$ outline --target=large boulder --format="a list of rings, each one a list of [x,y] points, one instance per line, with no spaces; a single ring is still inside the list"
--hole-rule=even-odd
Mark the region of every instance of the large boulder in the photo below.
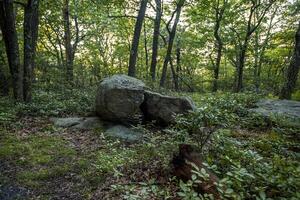
[[[188,98],[184,97],[172,97],[149,91],[145,91],[145,98],[144,102],[141,107],[143,111],[145,119],[148,120],[155,120],[161,124],[163,125],[167,125],[174,122],[176,113],[177,114],[183,114],[195,109],[195,105],[194,105],[193,101]]]
[[[124,75],[113,75],[113,76],[103,79],[100,84],[98,88],[96,99],[96,112],[98,116],[105,120],[113,121],[130,122],[135,121],[143,116],[139,106],[144,102],[144,94],[145,84],[141,81],[132,77]]]

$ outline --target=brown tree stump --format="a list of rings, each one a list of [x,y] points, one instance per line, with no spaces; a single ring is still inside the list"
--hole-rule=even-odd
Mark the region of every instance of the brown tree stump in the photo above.
[[[195,150],[195,148],[190,145],[186,144],[180,144],[179,147],[179,154],[174,156],[172,161],[173,169],[173,174],[177,177],[185,182],[192,179],[192,170],[194,169],[191,163],[194,163],[200,170],[203,168],[205,169],[209,176],[207,180],[201,179],[201,183],[197,183],[194,188],[195,190],[196,191],[202,194],[211,194],[213,195],[215,199],[221,199],[220,195],[217,189],[216,182],[217,184],[219,180],[217,176],[206,167],[203,165],[203,161],[200,154]]]

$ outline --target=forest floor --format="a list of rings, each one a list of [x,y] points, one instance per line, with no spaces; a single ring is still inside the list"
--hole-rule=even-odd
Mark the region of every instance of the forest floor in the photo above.
[[[69,90],[53,91],[44,89],[36,92],[32,103],[28,105],[22,104],[14,104],[8,99],[0,98],[0,198],[5,200],[12,199],[200,199],[204,196],[197,197],[188,183],[179,182],[171,175],[171,161],[173,154],[177,152],[179,143],[187,143],[199,145],[200,137],[208,133],[201,132],[204,127],[213,134],[211,139],[203,149],[203,155],[208,167],[218,175],[222,183],[226,185],[226,191],[222,191],[224,198],[233,199],[300,199],[300,149],[299,140],[300,128],[299,121],[276,116],[270,119],[247,111],[262,97],[254,94],[235,94],[223,93],[202,95],[197,93],[189,94],[197,104],[199,111],[188,116],[179,116],[177,124],[166,129],[159,129],[151,125],[139,126],[143,131],[147,140],[132,144],[123,143],[115,139],[106,137],[101,129],[89,130],[79,130],[55,127],[49,117],[86,116],[92,112],[94,100],[94,89],[88,90]]]

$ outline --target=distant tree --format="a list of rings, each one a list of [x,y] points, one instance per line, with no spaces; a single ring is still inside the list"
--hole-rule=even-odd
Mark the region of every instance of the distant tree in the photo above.
[[[215,92],[218,90],[218,84],[219,74],[221,59],[222,55],[223,43],[222,39],[220,35],[221,22],[223,18],[225,9],[226,9],[227,4],[227,0],[223,0],[223,3],[220,3],[220,0],[217,0],[214,6],[215,13],[214,32],[215,44],[217,51],[217,55],[213,64],[214,70],[213,68],[214,74],[214,79],[213,84],[212,91]]]
[[[156,67],[157,63],[158,47],[159,38],[160,30],[160,26],[162,13],[162,9],[161,0],[155,0],[156,4],[156,15],[154,23],[153,39],[152,46],[152,55],[151,66],[150,71],[152,80],[154,81],[156,78]]]
[[[160,87],[164,87],[166,79],[167,73],[167,67],[171,59],[171,56],[173,47],[174,39],[175,39],[177,26],[179,21],[182,8],[185,2],[185,0],[179,0],[176,4],[176,11],[175,9],[176,16],[171,30],[169,34],[169,37],[167,51],[164,61],[163,66],[162,73],[160,81]]]
[[[246,55],[251,37],[252,35],[255,31],[260,25],[265,17],[266,14],[274,2],[273,0],[271,1],[267,1],[266,3],[260,2],[262,1],[251,0],[251,5],[249,10],[248,11],[249,13],[247,19],[245,32],[242,34],[237,31],[235,27],[232,27],[232,29],[236,34],[239,41],[238,42],[238,48],[237,52],[238,54],[236,62],[236,74],[234,90],[235,92],[239,92],[242,90],[243,86],[243,74],[245,65]],[[259,12],[260,14],[256,21],[254,23],[253,20],[256,12]]]
[[[265,54],[271,39],[273,35],[272,30],[273,30],[275,25],[278,21],[274,20],[276,15],[278,10],[278,5],[276,5],[269,18],[265,28],[260,27],[255,31],[254,36],[254,41],[253,48],[254,54],[253,52],[254,60],[253,69],[254,83],[256,92],[259,92],[261,83],[261,80],[262,66],[265,61]],[[255,15],[255,20],[259,17],[257,13]]]
[[[280,99],[291,99],[291,95],[293,91],[294,87],[295,88],[298,75],[300,67],[300,22],[299,20],[298,30],[296,31],[295,38],[295,43],[294,52],[289,66],[287,69],[286,78],[285,83],[281,90],[280,97]]]
[[[133,36],[131,49],[130,54],[128,71],[128,75],[131,76],[135,77],[136,75],[136,64],[138,52],[138,48],[141,31],[146,10],[148,0],[141,0],[140,6],[138,14],[135,25],[134,34]]]

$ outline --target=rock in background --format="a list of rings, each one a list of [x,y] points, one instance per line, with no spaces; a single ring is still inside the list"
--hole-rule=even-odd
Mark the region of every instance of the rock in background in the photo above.
[[[275,116],[281,116],[291,118],[298,120],[300,120],[300,102],[298,101],[284,100],[276,100],[264,99],[266,100],[261,100],[256,104],[257,108],[256,108],[249,110],[263,115],[264,116],[268,117]]]

